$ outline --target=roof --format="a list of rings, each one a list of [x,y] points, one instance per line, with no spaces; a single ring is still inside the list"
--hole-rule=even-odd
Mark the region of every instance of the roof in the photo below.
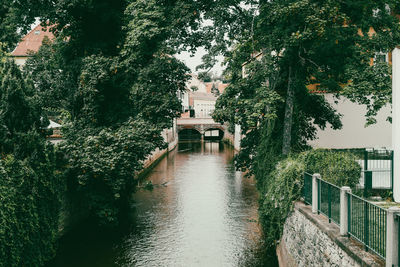
[[[12,53],[12,56],[19,57],[23,57],[28,56],[33,52],[37,52],[42,44],[44,37],[47,36],[50,40],[54,39],[54,37],[53,33],[48,30],[51,27],[47,27],[46,32],[40,24],[39,25],[32,29],[28,34],[23,37],[21,41]]]
[[[190,97],[194,100],[203,100],[212,101],[216,101],[217,97],[210,93],[197,92],[197,91],[195,92],[191,92],[191,93]]]
[[[218,85],[218,89],[221,94],[222,94],[229,85],[228,83],[222,83]]]
[[[205,83],[206,87],[206,92],[208,93],[212,93],[211,90],[214,83],[220,93],[221,94],[223,93],[226,88],[229,84],[227,83],[221,83],[207,82],[209,83]]]

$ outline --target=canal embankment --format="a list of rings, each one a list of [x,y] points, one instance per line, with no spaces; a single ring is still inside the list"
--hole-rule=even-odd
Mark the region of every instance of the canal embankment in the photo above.
[[[327,217],[321,214],[313,214],[310,205],[306,205],[300,201],[295,203],[293,211],[285,221],[282,237],[277,248],[277,253],[280,267],[315,266],[384,266],[385,262],[378,256],[368,252],[365,249],[360,243],[346,236],[340,235],[340,228],[334,223],[330,223]]]

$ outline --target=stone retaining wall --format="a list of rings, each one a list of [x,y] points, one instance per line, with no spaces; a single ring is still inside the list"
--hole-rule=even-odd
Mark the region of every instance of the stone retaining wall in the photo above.
[[[384,266],[384,261],[377,256],[365,251],[362,245],[351,238],[339,236],[339,227],[333,223],[329,223],[327,219],[322,215],[312,214],[310,206],[307,206],[300,202],[296,202],[294,210],[285,223],[282,238],[277,250],[278,259],[281,266],[295,267],[300,266]]]

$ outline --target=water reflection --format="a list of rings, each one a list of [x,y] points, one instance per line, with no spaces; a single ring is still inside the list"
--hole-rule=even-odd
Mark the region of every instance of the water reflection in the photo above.
[[[73,266],[241,266],[246,265],[257,266],[266,266],[271,265],[254,253],[261,249],[261,235],[257,220],[257,194],[253,180],[243,178],[241,172],[236,172],[233,166],[233,150],[221,143],[190,142],[179,144],[178,148],[162,160],[150,173],[147,178],[156,186],[153,191],[140,190],[133,195],[134,211],[132,215],[135,223],[126,233],[113,239],[107,236],[108,243],[93,238],[82,248],[84,252],[81,259],[76,259],[73,248],[77,240],[63,240],[59,254],[51,266],[72,266],[64,264],[64,260],[69,261],[69,257],[75,258]],[[97,250],[91,249],[91,241]],[[101,233],[97,238],[104,239]],[[102,258],[101,263],[96,259]],[[84,237],[77,235],[77,239]]]

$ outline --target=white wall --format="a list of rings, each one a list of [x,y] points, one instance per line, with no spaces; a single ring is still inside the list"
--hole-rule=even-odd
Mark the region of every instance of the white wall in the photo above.
[[[240,143],[242,138],[241,130],[241,126],[237,124],[235,124],[234,142],[234,148],[239,151],[240,149],[240,145],[241,147]]]
[[[196,100],[195,98],[194,103],[195,117],[198,118],[211,118],[211,114],[214,110],[216,101],[206,100]]]
[[[189,99],[189,92],[187,89],[186,91],[182,92],[182,94],[180,98],[183,109],[185,110],[189,109],[189,104],[190,106]]]
[[[329,103],[343,115],[342,120],[343,128],[340,130],[334,130],[330,128],[330,124],[325,130],[318,129],[317,135],[318,139],[310,142],[310,145],[317,148],[357,148],[370,147],[379,148],[381,147],[392,148],[392,125],[385,119],[392,114],[390,106],[384,107],[378,114],[377,118],[377,123],[371,126],[365,127],[366,119],[365,120],[366,109],[365,107],[354,103],[345,98],[341,98],[336,105],[334,102],[334,98],[332,94],[326,94],[325,96]]]

